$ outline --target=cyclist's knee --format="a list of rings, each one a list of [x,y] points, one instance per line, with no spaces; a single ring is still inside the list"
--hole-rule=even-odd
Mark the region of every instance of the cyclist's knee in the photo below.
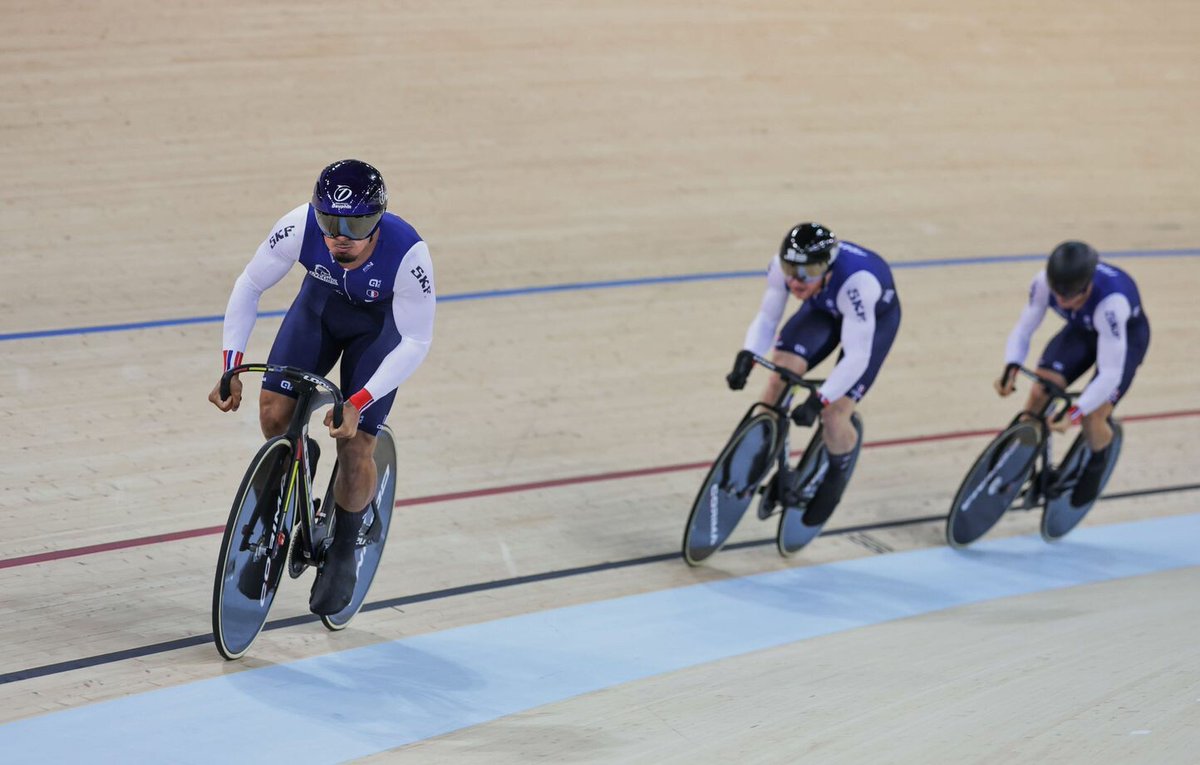
[[[851,418],[855,410],[856,402],[849,397],[845,396],[827,405],[821,412],[822,423],[831,440],[839,445],[852,444],[856,437],[856,433]]]
[[[799,375],[805,374],[809,368],[806,359],[794,353],[780,350],[775,350],[772,355],[772,360],[776,365],[787,369]]]
[[[1098,427],[1108,429],[1108,421],[1114,407],[1109,403],[1105,403],[1095,410],[1083,417],[1083,426],[1086,428],[1094,428]]]
[[[372,460],[374,455],[375,437],[363,431],[358,431],[354,436],[348,439],[337,440],[338,458],[341,463],[350,466],[362,464]]]
[[[856,407],[856,402],[848,396],[843,396],[825,406],[822,412],[822,421],[828,427],[835,427],[843,425],[847,427],[851,426],[851,417]]]
[[[260,396],[260,426],[265,437],[270,438],[286,432],[296,405],[296,400],[275,392],[263,390]]]
[[[1104,448],[1112,441],[1113,431],[1109,422],[1109,418],[1113,409],[1111,404],[1106,403],[1096,410],[1084,416],[1081,425],[1089,446],[1094,451]]]

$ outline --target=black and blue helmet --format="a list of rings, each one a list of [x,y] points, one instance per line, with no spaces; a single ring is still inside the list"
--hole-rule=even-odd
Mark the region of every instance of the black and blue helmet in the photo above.
[[[387,206],[388,195],[385,183],[379,171],[371,165],[356,159],[345,159],[328,165],[321,173],[316,182],[311,201],[318,225],[324,235],[331,237],[345,236],[356,240],[369,238],[377,228]]]

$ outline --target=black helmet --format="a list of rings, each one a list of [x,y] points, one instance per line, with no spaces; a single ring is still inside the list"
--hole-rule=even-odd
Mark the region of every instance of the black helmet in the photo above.
[[[375,231],[387,207],[388,195],[382,176],[376,168],[360,160],[346,159],[328,165],[321,173],[314,187],[312,202],[318,225],[326,236],[335,237],[343,235],[353,239],[366,239]]]
[[[839,249],[839,243],[833,232],[818,223],[801,223],[792,228],[784,238],[780,247],[779,258],[783,263],[801,267],[809,265],[830,265],[836,260]]]
[[[1071,240],[1059,244],[1050,255],[1045,269],[1050,289],[1056,294],[1068,298],[1081,294],[1090,285],[1099,260],[1098,252],[1092,247],[1084,242]]]

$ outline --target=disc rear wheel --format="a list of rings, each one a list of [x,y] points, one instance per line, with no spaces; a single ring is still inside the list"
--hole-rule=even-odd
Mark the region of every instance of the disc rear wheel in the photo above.
[[[791,557],[818,536],[829,518],[811,524],[806,521],[807,501],[813,497],[818,489],[828,467],[829,457],[823,438],[823,427],[818,427],[797,467],[797,480],[801,488],[801,503],[793,507],[784,507],[777,532],[777,549],[782,556]],[[863,425],[860,415],[856,412],[851,415],[851,421],[857,433],[857,442],[846,479],[852,475],[863,441]]]
[[[362,607],[378,569],[391,525],[395,501],[396,487],[397,459],[394,437],[389,427],[383,426],[377,435],[374,456],[377,473],[376,491],[371,507],[366,511],[369,515],[364,521],[355,552],[359,562],[359,572],[353,598],[346,608],[336,614],[320,616],[322,623],[330,630],[340,630],[345,628]]]
[[[1082,505],[1073,504],[1072,491],[1085,462],[1091,455],[1082,432],[1069,449],[1059,467],[1059,474],[1070,478],[1057,496],[1046,500],[1040,531],[1042,537],[1047,541],[1056,541],[1064,536],[1080,523],[1095,503],[1096,498]],[[1123,442],[1123,430],[1119,422],[1110,422],[1113,430],[1113,438],[1106,456],[1106,462],[1097,494],[1097,499],[1113,473]]]

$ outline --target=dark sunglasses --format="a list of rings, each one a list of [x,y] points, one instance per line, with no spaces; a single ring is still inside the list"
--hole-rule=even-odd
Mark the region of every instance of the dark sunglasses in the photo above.
[[[314,210],[317,225],[326,237],[334,238],[344,236],[352,240],[361,240],[369,238],[379,225],[383,212],[364,216],[338,216]]]

